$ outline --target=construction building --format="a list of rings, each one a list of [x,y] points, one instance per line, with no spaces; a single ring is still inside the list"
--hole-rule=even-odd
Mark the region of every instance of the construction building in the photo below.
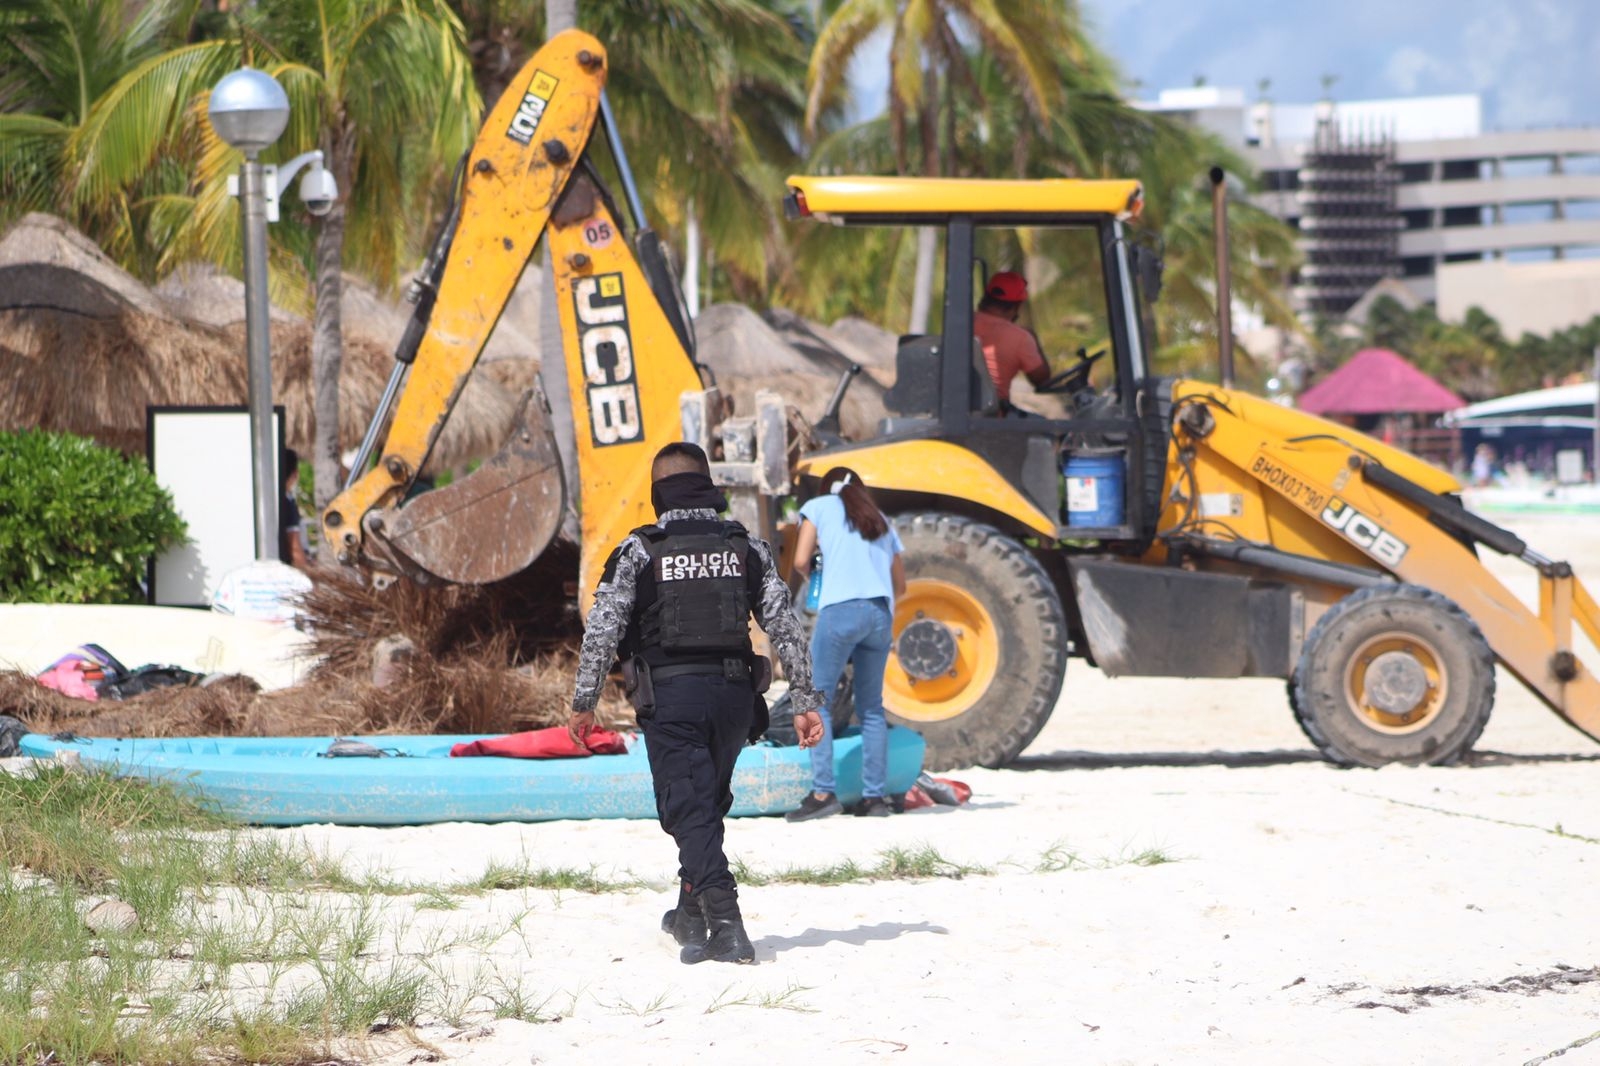
[[[1421,301],[1455,304],[1447,292],[1453,273],[1485,294],[1479,271],[1452,271],[1451,265],[1499,261],[1504,264],[1596,259],[1564,273],[1600,277],[1600,127],[1485,132],[1480,99],[1475,94],[1297,105],[1247,100],[1240,89],[1202,87],[1165,91],[1143,108],[1182,117],[1218,134],[1241,151],[1260,174],[1259,204],[1299,229],[1305,260],[1294,292],[1298,309],[1312,314],[1345,314],[1372,286],[1387,277],[1398,278]],[[1520,285],[1516,269],[1499,269],[1486,311],[1501,317],[1493,302],[1518,309],[1530,328],[1545,330],[1570,324],[1567,310],[1552,308],[1553,317],[1538,313],[1539,284]]]

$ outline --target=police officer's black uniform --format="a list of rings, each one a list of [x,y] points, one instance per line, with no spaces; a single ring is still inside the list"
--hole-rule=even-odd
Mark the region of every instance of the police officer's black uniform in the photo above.
[[[721,498],[705,475],[677,474],[656,483],[658,524],[634,531],[609,557],[586,626],[574,705],[576,711],[592,710],[605,674],[619,651],[645,738],[661,825],[677,841],[680,863],[679,905],[666,914],[662,925],[684,945],[683,960],[749,961],[753,956],[738,910],[735,882],[723,850],[723,819],[732,805],[731,776],[739,750],[765,730],[765,704],[756,693],[763,662],[753,655],[748,622],[754,613],[784,665],[798,713],[815,709],[821,699],[812,691],[806,641],[768,545],[707,506],[672,507],[673,498],[699,504]]]

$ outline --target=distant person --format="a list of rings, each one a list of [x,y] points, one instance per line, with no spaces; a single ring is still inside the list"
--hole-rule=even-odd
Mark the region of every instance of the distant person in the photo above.
[[[865,816],[887,816],[891,810],[887,795],[887,723],[882,697],[884,675],[893,640],[894,602],[905,590],[903,546],[895,530],[853,470],[838,466],[826,472],[819,486],[820,494],[803,505],[795,555],[797,570],[808,575],[813,555],[820,545],[823,560],[818,615],[811,642],[813,685],[830,702],[846,665],[853,662],[855,707],[861,722],[863,753],[863,798],[853,813]],[[822,736],[811,752],[813,775],[812,792],[786,818],[790,821],[810,820],[841,813],[834,774],[831,708],[825,705],[821,713]]]
[[[974,317],[974,331],[982,347],[986,366],[994,385],[1001,412],[1005,414],[1023,413],[1012,407],[1010,399],[1012,381],[1020,373],[1036,386],[1045,385],[1052,375],[1034,333],[1016,324],[1028,294],[1027,282],[1020,273],[1005,271],[996,274],[989,280]]]
[[[1493,446],[1485,442],[1478,444],[1474,452],[1471,467],[1471,473],[1473,484],[1480,487],[1492,485],[1494,466],[1496,455]]]
[[[284,448],[280,458],[280,476],[282,497],[279,504],[279,560],[303,571],[310,569],[310,561],[297,494],[299,467],[299,456],[293,448]]]

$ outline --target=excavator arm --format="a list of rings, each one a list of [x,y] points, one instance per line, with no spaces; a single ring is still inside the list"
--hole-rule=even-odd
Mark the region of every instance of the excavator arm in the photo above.
[[[679,394],[702,387],[664,262],[644,219],[604,101],[607,55],[597,40],[578,30],[553,37],[532,57],[490,113],[466,162],[455,209],[424,272],[414,327],[401,343],[394,375],[346,486],[321,516],[324,536],[342,562],[419,580],[486,583],[515,574],[538,557],[561,530],[570,492],[581,527],[581,584],[587,601],[607,552],[627,531],[654,519],[649,500],[649,459],[661,444],[680,437]],[[527,398],[506,447],[472,473],[444,487],[407,497],[542,235],[548,241],[563,338],[561,353],[542,353],[546,380],[566,394],[550,397],[573,411],[577,484],[567,485],[549,419],[527,405],[544,401],[537,392]],[[591,135],[604,123],[635,217],[634,245],[626,237],[590,157]],[[396,394],[398,403],[371,468],[374,445]]]
[[[1600,680],[1577,656],[1574,627],[1600,648],[1600,609],[1568,565],[1539,556],[1515,535],[1467,511],[1449,495],[1458,487],[1452,478],[1410,456],[1363,438],[1359,446],[1340,428],[1241,393],[1186,382],[1178,389],[1177,454],[1189,449],[1200,472],[1188,466],[1176,481],[1178,493],[1223,501],[1238,492],[1237,518],[1208,519],[1195,527],[1206,541],[1208,529],[1222,531],[1232,543],[1270,543],[1294,553],[1293,559],[1325,560],[1362,567],[1444,595],[1474,621],[1496,658],[1557,714],[1588,735],[1600,740]],[[1511,592],[1476,558],[1474,544],[1523,560],[1538,573],[1539,601],[1537,612]]]

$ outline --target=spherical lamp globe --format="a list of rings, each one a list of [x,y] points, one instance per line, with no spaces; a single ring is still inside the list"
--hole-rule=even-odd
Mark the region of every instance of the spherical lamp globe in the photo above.
[[[289,102],[284,89],[272,76],[261,70],[246,67],[224,76],[213,89],[209,102],[209,118],[218,135],[227,143],[251,156],[272,145],[284,131],[289,117]]]

